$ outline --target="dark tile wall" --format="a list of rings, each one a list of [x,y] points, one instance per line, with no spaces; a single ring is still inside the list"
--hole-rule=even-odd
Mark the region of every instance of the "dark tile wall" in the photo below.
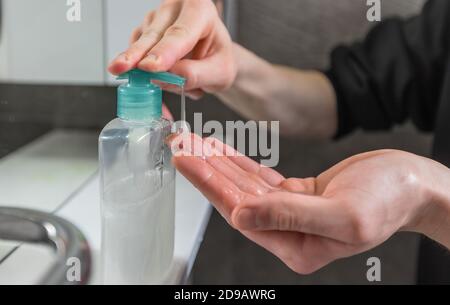
[[[115,116],[115,89],[107,87],[63,86],[55,86],[12,84],[0,84],[0,157],[27,143],[33,139],[54,128],[68,128],[99,129]]]
[[[0,84],[0,121],[5,122],[13,122],[20,123],[24,122],[43,123],[50,124],[55,127],[92,128],[99,128],[114,116],[115,112],[115,88],[111,87],[65,86],[57,85],[53,86],[47,85],[2,84]]]

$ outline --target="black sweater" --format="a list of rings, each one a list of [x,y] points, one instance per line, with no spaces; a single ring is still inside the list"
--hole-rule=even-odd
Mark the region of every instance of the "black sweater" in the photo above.
[[[348,47],[338,47],[332,53],[331,67],[327,74],[334,86],[337,94],[339,123],[338,137],[346,134],[358,127],[367,130],[376,130],[385,129],[409,119],[422,131],[435,131],[435,157],[450,166],[450,0],[428,0],[421,14],[407,20],[395,19],[386,20],[374,28],[363,41]]]
[[[429,0],[420,15],[406,20],[392,19],[382,22],[371,31],[364,41],[348,47],[337,47],[332,54],[331,67],[327,74],[333,84],[337,94],[338,112],[339,123],[337,137],[342,136],[357,128],[368,130],[386,129],[410,119],[420,130],[434,132],[433,158],[450,167],[450,0]],[[418,281],[423,284],[450,284],[450,256],[447,251],[424,238],[421,244],[419,256]]]

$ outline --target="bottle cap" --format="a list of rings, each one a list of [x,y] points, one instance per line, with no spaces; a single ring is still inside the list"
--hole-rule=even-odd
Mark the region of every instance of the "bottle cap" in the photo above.
[[[179,76],[166,72],[148,72],[138,69],[134,69],[120,75],[117,79],[128,79],[128,82],[123,84],[118,87],[117,107],[117,114],[119,118],[127,120],[146,120],[161,117],[162,111],[162,91],[160,87],[150,81],[153,80],[157,80],[182,87],[185,83],[185,79]]]

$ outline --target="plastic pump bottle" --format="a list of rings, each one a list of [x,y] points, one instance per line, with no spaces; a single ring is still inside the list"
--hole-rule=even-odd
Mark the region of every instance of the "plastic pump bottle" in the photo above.
[[[171,164],[171,153],[164,141],[171,131],[171,123],[161,117],[162,109],[162,89],[150,81],[157,80],[180,86],[184,86],[184,78],[168,73],[150,73],[135,69],[122,75],[117,79],[128,79],[128,83],[119,86],[118,93],[117,118],[110,122],[102,131],[99,140],[99,154],[101,181],[102,245],[102,274],[104,284],[164,284],[173,257],[175,206],[175,171]]]

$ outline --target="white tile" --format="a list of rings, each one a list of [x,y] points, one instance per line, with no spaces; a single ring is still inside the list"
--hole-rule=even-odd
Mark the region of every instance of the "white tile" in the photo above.
[[[0,240],[0,261],[2,261],[14,248],[18,245],[16,242],[4,241]]]
[[[0,265],[0,285],[26,285],[37,284],[54,261],[55,257],[53,250],[49,247],[32,245],[23,245],[17,250]]]
[[[92,141],[98,142],[92,134],[86,134],[62,132],[54,132],[49,135],[29,145],[5,160],[0,161],[0,183],[8,183],[8,189],[0,185],[0,203],[7,202],[12,206],[29,207],[52,212],[64,202],[64,206],[57,211],[58,215],[74,223],[83,233],[86,237],[92,250],[93,262],[92,284],[100,283],[99,270],[101,237],[100,216],[99,181],[97,175],[93,174],[97,166],[96,144],[94,150]],[[182,176],[177,173],[176,182],[176,218],[174,259],[167,283],[185,283],[193,264],[211,213],[211,207],[207,200]],[[39,259],[34,259],[32,254],[37,251],[22,246],[0,265],[0,283],[29,283],[36,282],[49,263],[47,254],[39,253]],[[4,172],[4,168],[17,170],[9,180]],[[0,243],[0,253],[7,251],[8,247],[2,248]],[[14,277],[9,276],[10,272],[14,272]]]
[[[94,174],[97,168],[97,135],[93,133],[62,131],[54,131],[42,137],[10,155],[0,160],[0,206],[6,206],[30,208],[51,212],[57,208],[86,181],[88,177]]]
[[[185,178],[177,173],[176,180],[176,208],[174,260],[172,269],[169,276],[168,283],[172,284],[184,282],[189,274],[196,257],[198,249],[203,237],[211,212],[211,206],[202,194],[195,189]],[[86,236],[90,245],[96,263],[99,263],[99,259],[101,244],[101,226],[100,211],[99,182],[98,177],[94,177],[67,205],[56,214],[75,224]],[[93,265],[94,270],[92,283],[98,284],[100,278],[98,265]]]
[[[36,209],[48,212],[54,211],[75,194],[88,179],[94,175],[97,169],[97,133],[76,131],[55,130],[39,138],[4,158],[0,159],[0,206],[7,206]],[[0,281],[9,281],[9,271],[16,261],[20,261],[26,251],[27,247],[22,247],[1,264]],[[18,243],[0,241],[0,262],[4,259]],[[28,261],[21,263],[14,267],[19,271],[32,262]],[[20,278],[20,273],[15,273],[16,279]],[[27,271],[32,272],[32,268]]]

